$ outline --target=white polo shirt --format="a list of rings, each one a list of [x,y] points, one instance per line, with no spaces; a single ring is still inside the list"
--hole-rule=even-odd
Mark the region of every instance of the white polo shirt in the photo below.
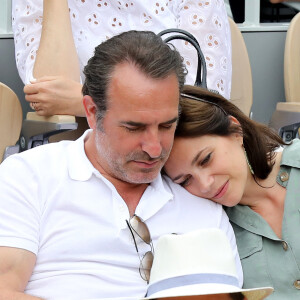
[[[95,169],[86,156],[83,145],[86,134],[75,142],[65,141],[38,147],[9,157],[0,166],[0,245],[25,249],[36,254],[37,258],[36,265],[26,288],[26,293],[48,299],[138,299],[144,296],[146,289],[146,282],[140,277],[139,270],[140,263],[131,234],[124,220],[131,218],[127,206],[112,184]],[[136,213],[147,223],[155,247],[158,237],[168,233],[183,233],[201,228],[214,227],[224,230],[231,242],[236,258],[240,284],[242,284],[242,272],[233,232],[226,215],[221,206],[208,200],[195,197],[169,179],[159,177],[146,189],[136,209]],[[139,249],[142,254],[151,248],[137,239]]]

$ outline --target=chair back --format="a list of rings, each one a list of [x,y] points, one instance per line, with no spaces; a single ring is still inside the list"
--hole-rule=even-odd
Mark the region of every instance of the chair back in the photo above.
[[[285,45],[284,58],[284,81],[286,102],[300,102],[300,11],[291,21],[287,32]]]
[[[231,94],[230,98],[232,102],[237,106],[249,117],[250,113],[253,101],[252,73],[247,49],[242,35],[238,27],[234,21],[228,17],[230,26],[231,33],[232,49],[232,77]]]
[[[22,108],[19,100],[17,96],[9,87],[4,84],[0,82],[0,163],[3,159],[4,152],[7,146],[11,146],[15,145],[18,140],[21,131],[23,115],[22,114]]]

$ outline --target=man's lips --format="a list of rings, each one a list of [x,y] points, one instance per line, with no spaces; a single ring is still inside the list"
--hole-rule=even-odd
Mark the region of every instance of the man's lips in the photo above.
[[[141,167],[144,168],[152,168],[156,166],[159,162],[159,160],[155,160],[157,161],[133,161]]]
[[[212,198],[214,199],[218,199],[224,196],[225,193],[227,192],[229,184],[229,180],[225,182],[225,184],[220,187],[217,192]]]

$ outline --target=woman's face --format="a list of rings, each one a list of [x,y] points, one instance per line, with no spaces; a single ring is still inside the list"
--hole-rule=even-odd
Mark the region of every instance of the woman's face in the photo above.
[[[189,138],[176,137],[174,143],[171,153],[168,160],[165,165],[164,169],[168,176],[176,183],[180,184],[191,193],[197,196],[209,199],[226,206],[233,206],[239,203],[244,193],[245,188],[248,176],[251,176],[245,157],[243,146],[243,138],[238,134],[233,134],[229,136],[224,137],[213,135],[207,135],[199,137]]]

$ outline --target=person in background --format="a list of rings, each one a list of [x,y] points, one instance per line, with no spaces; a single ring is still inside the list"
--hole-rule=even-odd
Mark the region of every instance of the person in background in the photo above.
[[[250,288],[264,286],[274,286],[274,292],[269,299],[298,299],[300,290],[300,272],[299,268],[300,258],[300,243],[298,229],[300,218],[299,212],[300,190],[300,140],[297,139],[287,146],[278,135],[269,128],[250,119],[245,115],[234,105],[219,95],[196,87],[186,86],[183,91],[181,102],[181,116],[175,134],[175,141],[169,158],[165,165],[164,170],[174,183],[177,183],[194,195],[207,198],[226,207],[226,210],[234,230],[244,273],[244,288]]]
[[[180,54],[171,48],[159,37],[151,31],[129,31],[113,37],[95,48],[95,52],[84,69],[85,79],[83,86],[83,103],[90,128],[82,137],[75,141],[63,141],[37,147],[8,157],[0,166],[0,298],[5,299],[89,299],[132,300],[145,296],[156,241],[161,235],[174,232],[183,233],[201,228],[218,228],[224,231],[230,242],[238,272],[238,285],[242,286],[243,276],[233,230],[221,205],[191,195],[184,189],[159,174],[171,150],[177,121],[180,93],[185,80],[185,70]]]
[[[24,89],[26,99],[36,111],[40,115],[67,114],[79,116],[84,116],[84,110],[81,100],[81,84],[84,80],[83,68],[93,53],[95,46],[113,36],[122,32],[130,30],[148,30],[157,33],[168,28],[180,28],[190,32],[196,37],[204,53],[208,70],[207,82],[209,88],[218,91],[227,98],[230,98],[231,80],[231,41],[230,30],[225,7],[223,0],[186,0],[182,1],[176,0],[120,0],[101,1],[97,0],[84,1],[66,0],[30,0],[22,1],[12,0],[12,23],[14,35],[16,63],[21,78],[26,85]],[[188,71],[187,82],[191,84],[195,82],[195,77],[197,65],[197,57],[193,47],[182,41],[174,42],[183,58]]]

